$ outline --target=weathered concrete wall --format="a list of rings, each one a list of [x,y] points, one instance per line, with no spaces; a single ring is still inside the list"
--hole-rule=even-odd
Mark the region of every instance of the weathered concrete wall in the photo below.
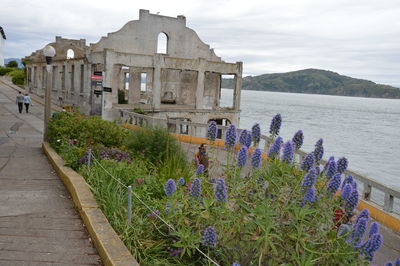
[[[191,29],[186,27],[186,19],[183,15],[176,18],[150,14],[148,10],[140,10],[139,20],[129,22],[118,31],[113,33],[109,33],[107,37],[103,37],[98,43],[90,45],[93,52],[101,51],[104,49],[112,49],[117,52],[138,54],[153,55],[157,53],[157,43],[159,34],[164,33],[168,36],[167,55],[172,57],[185,58],[203,58],[214,61],[220,61],[220,58],[216,56],[213,50],[209,46],[202,42],[196,33]]]
[[[233,108],[234,112],[227,117],[219,117],[234,121],[238,120],[240,108],[240,97],[242,66],[242,62],[230,63],[223,62],[208,45],[202,42],[194,31],[186,26],[186,19],[183,15],[175,18],[151,14],[146,10],[140,10],[139,20],[129,22],[118,31],[101,38],[99,42],[86,47],[85,39],[73,40],[56,37],[56,41],[49,44],[55,48],[56,54],[53,60],[53,72],[51,76],[52,99],[59,99],[61,104],[79,105],[84,113],[101,114],[104,119],[112,120],[116,118],[115,107],[122,108],[118,103],[118,90],[123,90],[127,93],[128,106],[151,107],[152,111],[167,114],[172,106],[179,113],[178,118],[186,116],[190,119],[202,115],[203,110],[218,110],[220,100],[220,83],[222,74],[229,74],[234,75],[236,80],[235,99]],[[39,95],[44,95],[46,82],[43,68],[45,64],[42,50],[38,50],[28,57],[28,80],[27,87],[30,91]],[[103,87],[112,88],[112,92],[103,92],[103,96],[95,96],[94,91],[102,88],[92,86],[90,78],[96,70],[103,73]],[[167,34],[166,51],[159,53],[158,49],[160,45],[158,38],[160,34]],[[74,51],[74,59],[67,59],[67,53],[70,48]],[[146,73],[145,89],[142,88],[142,77]],[[127,86],[125,78],[129,72],[129,81]],[[176,114],[173,112],[167,115],[175,118]],[[205,119],[209,120],[207,115]]]

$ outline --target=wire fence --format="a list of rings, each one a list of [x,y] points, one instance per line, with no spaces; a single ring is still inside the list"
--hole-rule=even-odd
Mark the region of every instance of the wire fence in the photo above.
[[[117,178],[112,175],[100,162],[94,155],[89,148],[88,155],[88,159],[87,163],[89,171],[90,171],[92,165],[92,161],[98,165],[103,171],[120,185],[127,190],[128,194],[127,203],[127,222],[130,226],[132,222],[132,196],[135,198],[144,206],[149,210],[151,214],[155,216],[171,230],[171,231],[176,232],[175,228],[169,223],[159,215],[158,215],[156,211],[140,198],[136,193],[132,191],[131,185],[127,186],[123,183]],[[212,263],[219,266],[219,264],[200,249],[200,248],[196,247],[196,250]]]

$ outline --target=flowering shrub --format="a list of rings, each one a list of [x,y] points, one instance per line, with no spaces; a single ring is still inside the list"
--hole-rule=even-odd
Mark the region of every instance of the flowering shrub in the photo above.
[[[237,137],[237,133],[236,126],[232,124],[228,127],[228,128],[226,132],[225,143],[226,148],[231,150],[236,143]]]
[[[283,149],[282,160],[284,162],[288,164],[291,164],[293,162],[294,156],[294,146],[295,146],[293,142],[291,141],[287,141],[284,145]]]
[[[217,136],[217,130],[218,132],[217,123],[214,121],[210,121],[208,127],[207,134],[207,138],[212,141],[215,141]]]
[[[269,132],[273,137],[279,135],[279,131],[282,123],[282,118],[280,114],[279,113],[275,115],[271,121],[270,127],[270,131]]]
[[[246,146],[242,146],[239,150],[237,162],[237,164],[240,168],[244,166],[246,163],[247,162],[248,150]]]
[[[257,123],[255,124],[254,124],[251,131],[251,135],[255,146],[257,146],[260,141],[261,137],[261,129],[259,124]]]
[[[345,183],[351,188],[351,193],[344,199],[332,196],[341,185],[341,172],[329,173],[329,165],[324,169],[325,175],[318,175],[319,171],[314,166],[314,152],[310,153],[299,167],[292,163],[294,150],[297,146],[295,141],[288,141],[283,145],[282,137],[277,137],[268,154],[271,159],[261,166],[262,149],[255,149],[248,163],[248,145],[243,145],[238,152],[238,162],[227,162],[223,169],[213,169],[214,164],[210,164],[210,177],[201,173],[204,169],[197,170],[192,166],[188,172],[173,161],[166,160],[164,164],[155,164],[153,160],[157,157],[154,151],[137,149],[140,144],[113,147],[104,145],[103,147],[91,146],[96,157],[102,165],[94,164],[89,168],[81,165],[77,168],[86,179],[96,197],[103,212],[126,245],[143,265],[206,265],[210,263],[201,253],[201,251],[221,265],[311,265],[317,263],[321,265],[357,265],[365,263],[365,258],[370,260],[383,241],[375,225],[371,226],[368,234],[371,238],[361,243],[361,234],[366,232],[364,226],[366,212],[361,212],[358,218],[358,225],[352,233],[355,247],[348,244],[340,237],[336,237],[332,217],[336,210],[344,206],[346,213],[350,213],[358,203],[358,196],[354,181]],[[135,201],[132,226],[126,224],[126,206],[127,190],[107,174],[102,167],[125,185],[131,185],[134,192],[147,206]],[[86,150],[80,145],[86,145],[86,138],[68,146],[67,141],[76,138],[68,136],[60,147],[68,154],[84,157]],[[170,147],[166,138],[159,140],[153,136],[146,138],[142,132],[140,138],[150,146],[165,153]],[[228,148],[232,149],[237,140],[236,129],[233,125],[227,133],[226,142]],[[124,159],[118,160],[126,150],[130,152],[130,163]],[[247,163],[256,169],[246,169]],[[103,157],[101,151],[108,151]],[[139,152],[131,152],[133,147]],[[282,158],[280,151],[283,146]]]
[[[302,130],[298,130],[293,137],[292,140],[295,145],[295,149],[298,150],[300,149],[303,144],[304,138],[304,136]]]
[[[276,138],[273,144],[270,148],[268,152],[268,157],[270,158],[274,158],[279,157],[281,146],[283,142],[282,136],[281,138],[280,136]]]

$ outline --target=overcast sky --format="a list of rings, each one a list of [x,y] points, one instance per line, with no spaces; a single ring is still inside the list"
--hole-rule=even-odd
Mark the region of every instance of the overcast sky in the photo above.
[[[29,1],[15,0],[1,0],[0,24],[4,29],[7,36],[5,57],[23,57],[53,41],[56,35],[68,38],[86,38],[87,43],[96,42],[109,32],[117,31],[128,21],[138,19],[139,9],[148,9],[152,13],[170,16],[185,15],[187,20],[187,26],[195,30],[203,41],[211,46],[222,59],[229,62],[244,61],[244,75],[256,75],[266,73],[286,72],[308,68],[317,68],[329,70],[353,77],[368,79],[378,83],[388,84],[400,87],[400,0],[266,0],[230,1],[226,0],[168,1],[142,1],[98,0],[94,1],[74,0],[33,0]]]

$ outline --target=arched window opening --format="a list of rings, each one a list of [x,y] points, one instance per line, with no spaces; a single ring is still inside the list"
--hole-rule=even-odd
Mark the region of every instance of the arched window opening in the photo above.
[[[74,51],[72,49],[68,49],[67,52],[67,59],[73,59],[74,57]]]
[[[168,37],[164,32],[160,32],[162,33],[159,33],[157,43],[157,53],[163,54],[167,54],[168,42]]]

